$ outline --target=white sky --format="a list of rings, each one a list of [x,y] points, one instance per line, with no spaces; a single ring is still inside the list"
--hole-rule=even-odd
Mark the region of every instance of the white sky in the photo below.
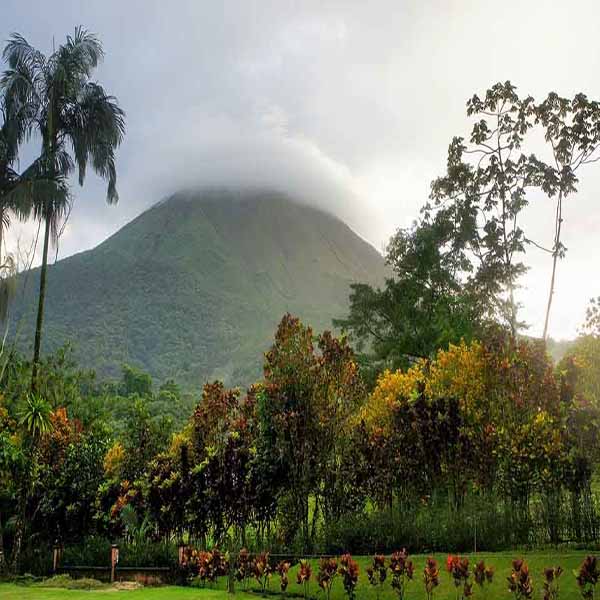
[[[45,52],[80,23],[100,35],[108,55],[97,77],[118,98],[128,115],[128,133],[118,159],[120,202],[115,208],[104,205],[104,186],[90,175],[84,188],[76,188],[76,205],[59,249],[59,258],[94,246],[150,205],[181,187],[197,184],[255,183],[282,187],[338,214],[380,250],[397,227],[410,224],[427,198],[430,181],[444,171],[447,147],[452,137],[470,132],[464,104],[473,93],[482,93],[496,81],[510,79],[522,93],[542,97],[552,90],[566,96],[581,91],[600,99],[600,6],[597,2],[437,1],[304,2],[276,0],[269,2],[106,0],[101,2],[2,0],[0,40],[17,30]],[[582,173],[580,191],[565,207],[565,241],[569,254],[560,265],[550,334],[556,338],[574,336],[590,296],[599,295],[600,163]],[[551,259],[534,250],[525,259],[531,268],[520,294],[532,334],[541,334]],[[542,198],[532,198],[526,217],[527,235],[549,246],[552,238],[552,207]],[[25,243],[35,228],[30,224],[12,230]]]

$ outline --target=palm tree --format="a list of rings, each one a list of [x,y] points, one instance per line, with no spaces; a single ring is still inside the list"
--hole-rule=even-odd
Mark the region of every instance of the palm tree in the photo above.
[[[18,147],[23,138],[25,121],[17,115],[11,115],[7,109],[3,97],[0,97],[0,167],[0,321],[4,321],[7,317],[8,305],[14,291],[14,263],[10,255],[3,256],[3,246],[6,230],[10,227],[12,213],[21,218],[27,218],[31,207],[30,198],[23,180],[13,167],[14,163],[17,161]]]
[[[0,81],[7,105],[14,111],[29,115],[28,131],[39,135],[42,141],[40,156],[29,170],[29,176],[51,182],[67,178],[78,167],[79,184],[83,186],[88,160],[96,174],[108,181],[107,202],[117,202],[115,151],[122,141],[125,130],[124,114],[114,97],[107,94],[101,85],[91,80],[91,75],[103,57],[103,49],[97,37],[79,26],[65,43],[47,57],[33,47],[20,34],[13,34],[5,46],[3,57],[9,66]],[[32,391],[36,390],[44,312],[49,244],[57,241],[61,226],[70,211],[71,197],[50,185],[48,192],[42,199],[33,199],[32,210],[34,217],[44,223],[44,235],[32,372]]]

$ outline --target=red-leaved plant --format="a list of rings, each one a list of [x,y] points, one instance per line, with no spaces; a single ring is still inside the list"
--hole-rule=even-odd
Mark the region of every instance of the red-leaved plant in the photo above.
[[[291,563],[287,561],[280,561],[276,566],[276,572],[278,573],[280,580],[280,588],[282,592],[286,591],[289,583],[288,574],[289,570],[291,566]]]
[[[379,554],[373,556],[371,565],[366,570],[370,585],[374,587],[376,591],[376,596],[378,600],[380,596],[380,591],[384,584],[387,577],[386,556]]]
[[[359,576],[359,566],[357,562],[353,560],[350,554],[346,553],[340,559],[339,573],[342,577],[345,592],[349,600],[354,600],[356,596],[356,588]]]
[[[268,552],[261,552],[254,560],[252,564],[253,572],[254,577],[261,587],[261,590],[264,595],[269,583],[272,573],[272,568],[269,559],[270,556]]]
[[[559,579],[563,572],[562,568],[558,566],[556,567],[546,567],[543,572],[544,578],[543,589],[544,591],[543,600],[559,600]]]
[[[330,600],[331,589],[338,570],[338,564],[336,558],[322,558],[319,562],[319,570],[317,576],[318,586],[325,591],[327,600]]]
[[[484,591],[485,587],[490,585],[493,581],[494,572],[494,568],[490,566],[486,567],[485,563],[482,559],[476,565],[473,571],[474,580],[480,589],[482,596],[485,596]]]
[[[405,596],[405,590],[407,581],[412,580],[414,573],[414,566],[411,560],[408,559],[408,554],[405,548],[401,551],[397,551],[392,554],[390,560],[389,567],[392,578],[391,586],[396,592],[399,600],[403,600]]]
[[[423,573],[423,578],[427,599],[432,600],[435,588],[439,585],[439,576],[440,570],[437,561],[432,557],[427,558]]]
[[[528,600],[532,598],[533,594],[533,586],[528,566],[526,562],[522,559],[517,559],[512,561],[512,570],[511,575],[507,578],[509,590],[514,596],[516,600]]]
[[[460,598],[465,599],[472,595],[472,585],[470,582],[470,577],[469,560],[458,556],[448,555],[446,562],[446,568],[452,578],[456,591],[456,596],[457,600]]]
[[[237,567],[236,571],[235,576],[238,582],[241,582],[245,592],[247,589],[248,581],[253,574],[252,571],[252,566],[250,554],[246,548],[242,548],[238,554],[237,563]]]
[[[582,596],[585,600],[593,600],[595,596],[595,588],[600,578],[600,571],[597,558],[596,556],[587,556],[580,567],[579,571],[574,573]]]
[[[310,563],[306,560],[301,560],[299,564],[297,575],[297,583],[303,587],[303,592],[305,600],[307,600],[309,596],[309,587],[310,581],[312,574],[312,569]]]

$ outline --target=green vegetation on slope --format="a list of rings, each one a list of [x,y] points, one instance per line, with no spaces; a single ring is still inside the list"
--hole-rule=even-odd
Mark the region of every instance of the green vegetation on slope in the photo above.
[[[336,218],[273,192],[239,192],[209,190],[191,193],[180,193],[148,210],[95,249],[68,258],[51,267],[48,282],[45,352],[71,341],[80,364],[94,368],[101,376],[117,376],[123,363],[135,364],[161,381],[170,378],[195,387],[207,379],[221,378],[230,383],[250,383],[260,372],[261,357],[282,314],[289,311],[312,323],[316,329],[330,328],[332,319],[346,314],[350,283],[359,281],[377,284],[384,280],[385,268],[381,255]],[[30,343],[39,270],[29,275],[16,319],[21,321],[20,340]]]

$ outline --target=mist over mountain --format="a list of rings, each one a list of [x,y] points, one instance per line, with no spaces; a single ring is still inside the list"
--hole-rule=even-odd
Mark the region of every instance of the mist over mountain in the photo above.
[[[159,382],[172,377],[188,386],[198,386],[217,377],[229,384],[248,384],[260,374],[262,354],[268,347],[278,321],[287,310],[297,315],[317,329],[331,328],[331,319],[345,315],[350,285],[354,281],[382,284],[386,270],[382,256],[338,218],[274,190],[250,190],[208,189],[180,192],[150,208],[97,247],[57,262],[49,268],[43,351],[47,352],[69,341],[73,344],[75,358],[84,366],[95,368],[101,377],[117,376],[124,362],[149,371]],[[20,340],[32,340],[39,275],[38,268],[22,275],[16,315]]]

